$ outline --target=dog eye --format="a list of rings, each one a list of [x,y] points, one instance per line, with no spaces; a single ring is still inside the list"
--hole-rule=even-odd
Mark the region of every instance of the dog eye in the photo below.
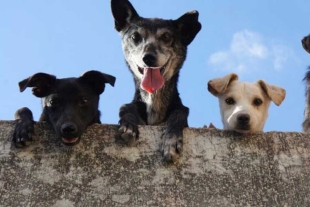
[[[166,32],[161,36],[161,38],[162,40],[167,43],[171,41],[173,37],[172,36],[170,33]]]
[[[89,100],[88,98],[84,97],[80,100],[80,101],[79,105],[82,106],[84,106],[88,104]]]
[[[52,98],[54,99],[50,99],[48,103],[48,106],[52,107],[56,107],[56,106],[60,105],[61,102],[60,99],[56,98]]]
[[[236,101],[232,98],[228,98],[224,101],[229,105],[233,105],[235,102]]]
[[[132,34],[130,38],[135,42],[133,43],[136,43],[140,42],[142,38],[140,34],[138,32],[134,32],[136,33]]]
[[[253,103],[255,106],[259,106],[263,103],[261,99],[257,98],[255,99],[254,99]]]

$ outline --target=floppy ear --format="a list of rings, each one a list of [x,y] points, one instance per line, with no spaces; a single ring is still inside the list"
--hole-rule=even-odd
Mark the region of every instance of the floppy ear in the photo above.
[[[101,72],[92,70],[85,73],[79,78],[84,81],[91,86],[91,87],[98,95],[102,93],[104,93],[103,92],[105,88],[105,84],[108,83],[112,86],[114,86],[116,78],[115,77],[108,74],[102,73]]]
[[[259,79],[258,83],[268,96],[277,106],[279,106],[285,98],[286,94],[286,93],[285,89],[282,88],[274,85],[270,85],[265,82],[266,81],[260,80]]]
[[[186,13],[176,20],[175,21],[177,24],[178,29],[182,38],[182,40],[183,44],[188,45],[190,44],[200,30],[201,29],[201,25],[198,19],[199,14],[198,11],[194,10]]]
[[[227,75],[221,78],[219,78],[213,79],[208,82],[208,91],[215,96],[216,96],[225,92],[228,87],[232,81],[237,81],[239,76],[233,73],[228,75]]]
[[[139,16],[138,14],[132,5],[128,0],[111,0],[111,6],[112,12],[114,19],[115,25],[115,29],[119,32],[121,31],[128,26],[131,21]]]
[[[307,36],[302,39],[302,45],[306,52],[307,51],[309,54],[310,52],[310,35]]]
[[[40,97],[44,97],[50,94],[51,93],[51,89],[55,83],[56,79],[56,77],[52,75],[44,73],[37,73],[32,76],[19,82],[19,83],[20,92],[22,92],[28,87],[33,87],[32,91],[35,96]]]

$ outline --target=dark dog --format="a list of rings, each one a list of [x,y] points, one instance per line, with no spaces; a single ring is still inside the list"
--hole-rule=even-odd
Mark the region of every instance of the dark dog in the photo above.
[[[114,87],[115,77],[96,71],[88,71],[78,78],[72,78],[56,79],[55,76],[44,73],[38,73],[20,82],[19,86],[21,93],[28,87],[32,87],[33,94],[37,97],[42,98],[43,111],[40,118],[40,121],[45,121],[51,124],[57,135],[61,137],[63,144],[70,145],[76,144],[87,127],[94,123],[100,123],[100,111],[98,110],[99,96],[105,89],[105,84],[108,83]],[[17,147],[22,147],[26,145],[26,141],[31,140],[34,133],[34,123],[32,113],[28,108],[21,108],[15,114],[15,118],[17,121],[13,137],[13,141]]]
[[[306,81],[306,104],[304,114],[304,121],[302,125],[303,127],[303,132],[305,132],[310,133],[310,66],[309,69],[305,76],[304,81]],[[309,53],[310,53],[310,34],[302,39],[302,45],[305,50]]]
[[[138,130],[137,125],[141,124],[154,125],[166,125],[167,127],[164,133],[161,149],[164,160],[169,161],[175,161],[178,157],[182,149],[183,129],[188,126],[187,119],[190,110],[182,104],[177,87],[177,83],[179,75],[179,71],[186,57],[187,47],[192,41],[201,28],[201,24],[198,21],[198,11],[193,11],[186,13],[176,20],[167,20],[155,18],[144,18],[139,16],[129,1],[125,0],[111,0],[111,7],[115,22],[115,28],[122,36],[122,45],[125,58],[130,70],[134,77],[135,87],[135,93],[133,101],[129,104],[123,105],[120,109],[120,131],[122,134],[122,138],[130,142],[134,142],[138,136]]]

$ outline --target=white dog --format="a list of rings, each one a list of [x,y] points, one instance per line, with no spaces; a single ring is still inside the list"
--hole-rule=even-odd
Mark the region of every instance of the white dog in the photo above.
[[[264,80],[259,80],[254,83],[238,82],[238,76],[235,74],[229,74],[229,75],[211,80],[208,83],[208,89],[210,93],[219,98],[220,110],[224,129],[233,130],[242,133],[250,133],[262,131],[266,120],[268,116],[268,109],[271,101],[273,101],[278,107],[285,98],[286,92],[283,88],[276,86],[267,84]]]

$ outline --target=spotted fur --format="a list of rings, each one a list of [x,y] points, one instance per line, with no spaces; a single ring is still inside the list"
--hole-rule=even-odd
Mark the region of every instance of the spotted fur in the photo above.
[[[111,6],[115,24],[115,29],[122,35],[122,46],[126,62],[134,78],[135,86],[135,94],[132,102],[121,107],[119,112],[120,120],[120,129],[121,137],[129,143],[134,144],[139,134],[137,125],[145,124],[150,125],[165,125],[167,127],[163,135],[163,141],[161,147],[161,151],[165,161],[175,161],[182,150],[183,142],[183,129],[188,126],[187,119],[190,110],[182,104],[177,87],[179,72],[186,58],[187,48],[201,28],[201,24],[198,21],[198,11],[189,12],[175,20],[168,20],[156,18],[146,18],[140,17],[132,5],[128,0],[111,0]],[[144,74],[141,72],[141,68],[148,68],[150,67],[161,68],[160,72],[164,80],[164,85],[159,89],[152,93],[147,92],[140,86]],[[152,56],[152,63],[145,60],[146,55]]]

